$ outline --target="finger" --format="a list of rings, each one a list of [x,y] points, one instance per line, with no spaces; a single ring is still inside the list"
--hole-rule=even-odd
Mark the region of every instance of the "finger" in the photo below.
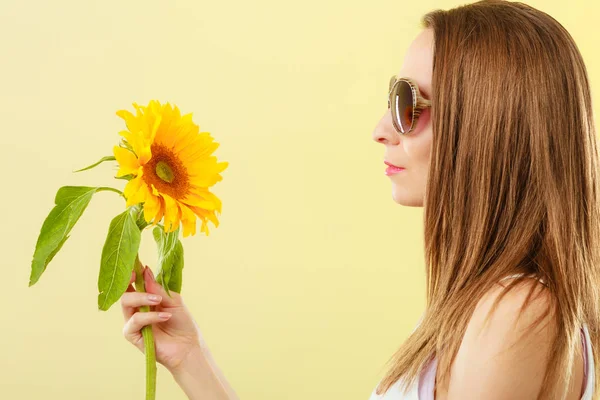
[[[155,280],[151,269],[146,266],[144,270],[145,288],[147,293],[152,293],[160,295],[162,298],[161,306],[166,307],[176,307],[182,305],[181,297],[178,292],[170,291],[171,297],[167,293],[163,287]]]
[[[136,276],[135,270],[132,270],[132,275],[129,283],[131,284],[135,282]]]
[[[127,307],[139,307],[145,305],[149,305],[151,306],[159,304],[161,300],[161,296],[156,294],[141,292],[137,292],[128,292],[124,293],[121,297],[121,304]]]
[[[161,300],[161,296],[159,295],[136,291],[130,292],[129,291],[124,293],[121,297],[121,303],[123,315],[126,321],[137,311],[138,311],[138,307],[146,305],[150,306],[154,306],[159,304]],[[158,298],[153,298],[154,296],[158,296]]]
[[[134,313],[125,324],[123,328],[123,334],[125,338],[135,344],[139,339],[141,335],[141,330],[144,326],[167,321],[170,317],[164,318],[160,316],[164,314],[167,315],[170,313],[156,312],[138,312]]]

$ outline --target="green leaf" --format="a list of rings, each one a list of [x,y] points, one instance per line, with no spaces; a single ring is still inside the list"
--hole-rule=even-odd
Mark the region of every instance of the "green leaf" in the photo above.
[[[94,193],[101,190],[108,190],[108,188],[98,187],[72,186],[66,186],[59,188],[55,197],[55,206],[46,218],[41,228],[36,245],[31,266],[31,273],[29,281],[29,287],[35,284],[39,279],[47,266],[69,237],[70,232],[87,207]]]
[[[182,270],[184,266],[184,252],[182,242],[178,239],[176,242],[173,254],[175,261],[171,270],[170,278],[168,282],[168,285],[170,289],[178,293],[181,293],[182,283]]]
[[[72,172],[79,172],[90,169],[96,166],[105,161],[114,161],[117,159],[113,156],[105,156],[97,162],[87,167],[74,171]]]
[[[71,235],[68,235],[63,238],[63,239],[58,245],[50,254],[47,259],[47,263],[49,263],[54,257],[62,247],[63,245],[70,236]]]
[[[159,273],[157,277],[157,282],[159,282],[170,296],[170,289],[180,294],[182,285],[182,270],[184,265],[183,246],[178,237],[180,229],[179,226],[174,232],[165,233],[163,226],[156,226],[153,230],[153,235],[158,247],[158,259]]]
[[[112,304],[119,300],[128,287],[141,240],[141,234],[135,222],[134,210],[130,207],[122,213],[116,216],[111,222],[105,243],[102,251],[100,272],[98,282],[98,306],[100,310],[108,310]]]

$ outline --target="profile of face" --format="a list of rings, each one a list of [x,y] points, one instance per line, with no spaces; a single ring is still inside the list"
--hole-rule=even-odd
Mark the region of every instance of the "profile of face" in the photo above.
[[[372,139],[385,146],[384,161],[395,166],[405,168],[389,175],[392,185],[392,197],[396,203],[407,206],[422,207],[423,205],[429,167],[432,139],[432,126],[430,118],[431,108],[425,108],[419,117],[413,130],[404,136],[396,131],[392,122],[391,110],[389,108],[376,126],[372,134]],[[420,93],[426,99],[431,100],[431,86],[433,63],[433,30],[428,28],[421,31],[412,42],[407,51],[398,78],[406,77],[411,78],[417,83]],[[383,169],[388,166],[382,164]]]

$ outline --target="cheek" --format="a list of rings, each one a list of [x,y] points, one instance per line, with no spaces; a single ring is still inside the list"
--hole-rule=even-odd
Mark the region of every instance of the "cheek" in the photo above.
[[[404,149],[408,157],[408,166],[412,169],[419,169],[428,166],[430,158],[432,145],[432,134],[430,125],[428,125],[426,129],[419,132],[415,136],[411,141],[406,140],[404,143]]]

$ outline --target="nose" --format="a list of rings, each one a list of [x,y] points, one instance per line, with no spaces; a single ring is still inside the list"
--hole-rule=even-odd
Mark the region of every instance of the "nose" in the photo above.
[[[397,145],[399,142],[399,135],[396,131],[393,125],[391,117],[391,112],[388,108],[388,110],[380,120],[373,131],[372,136],[373,140],[379,143],[386,145]]]

